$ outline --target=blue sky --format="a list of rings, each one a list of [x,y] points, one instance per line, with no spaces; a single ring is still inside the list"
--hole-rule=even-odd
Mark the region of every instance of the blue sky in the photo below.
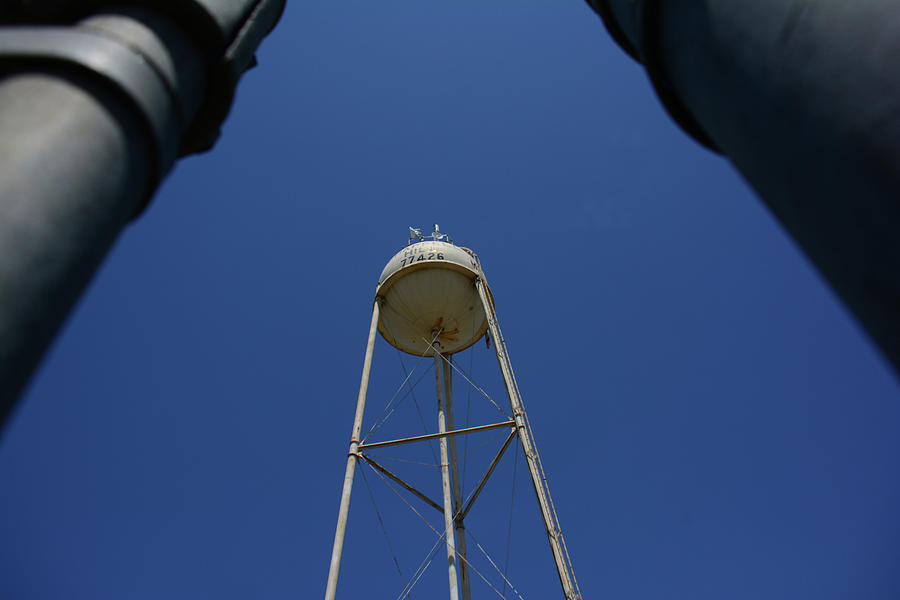
[[[259,52],[260,66],[245,76],[216,150],[180,162],[142,217],[127,228],[54,345],[0,442],[0,596],[12,598],[317,598],[323,594],[375,283],[386,261],[405,243],[407,225],[429,228],[434,222],[482,256],[584,598],[896,598],[900,593],[900,384],[881,356],[730,164],[696,145],[667,118],[640,68],[612,43],[599,20],[581,0],[347,1],[294,1]],[[396,598],[402,586],[362,480],[357,476],[338,597]],[[522,461],[518,462],[509,573],[524,598],[560,597]],[[405,576],[410,576],[435,537],[371,472],[366,474]],[[515,455],[508,454],[472,516],[472,530],[493,558],[504,559]],[[379,339],[366,429],[404,378],[396,352]],[[475,377],[499,400],[503,389],[481,344],[470,359]],[[410,597],[442,597],[447,581],[435,563]],[[427,418],[434,382],[426,375],[415,393]],[[420,426],[409,402],[391,427]],[[439,490],[435,471],[421,481]]]

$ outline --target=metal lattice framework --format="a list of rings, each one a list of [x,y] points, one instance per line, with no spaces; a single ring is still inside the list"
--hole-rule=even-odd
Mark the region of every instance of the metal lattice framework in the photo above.
[[[509,402],[511,414],[507,413],[453,364],[451,352],[442,352],[442,328],[436,327],[431,333],[431,341],[423,340],[434,359],[435,391],[438,413],[438,432],[369,443],[368,437],[381,426],[393,410],[384,417],[380,416],[367,436],[361,437],[362,426],[376,335],[384,297],[379,295],[374,303],[353,429],[325,598],[331,600],[335,599],[355,468],[360,460],[373,469],[388,485],[392,482],[443,515],[443,532],[427,524],[439,538],[399,597],[405,597],[427,567],[441,541],[445,543],[448,561],[448,581],[451,600],[471,600],[470,581],[473,572],[484,580],[498,595],[503,596],[472,565],[468,557],[465,519],[515,437],[522,448],[565,600],[581,600],[581,595],[543,468],[501,331],[493,301],[476,254],[466,249],[474,259],[473,284],[487,324],[487,333],[494,342],[494,350]],[[433,441],[439,441],[442,498],[436,501],[383,465],[369,451],[387,447]],[[468,498],[463,499],[456,442],[458,437],[487,431],[507,429],[509,433]],[[452,375],[454,370],[486,397],[508,419],[498,422],[456,428],[454,420]],[[481,545],[475,544],[511,589],[519,595]],[[401,390],[413,375],[411,370],[401,386]],[[384,411],[391,409],[396,393]],[[410,505],[419,516],[428,523],[421,514]]]

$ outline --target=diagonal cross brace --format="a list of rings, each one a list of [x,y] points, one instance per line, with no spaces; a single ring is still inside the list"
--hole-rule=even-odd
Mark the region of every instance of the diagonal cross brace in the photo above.
[[[397,483],[405,489],[431,506],[443,514],[443,507],[429,498],[424,494],[372,459],[364,454],[358,454],[365,462]]]

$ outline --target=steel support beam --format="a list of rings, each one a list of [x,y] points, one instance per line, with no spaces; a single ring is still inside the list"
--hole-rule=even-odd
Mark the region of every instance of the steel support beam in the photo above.
[[[353,482],[359,447],[359,443],[373,356],[380,310],[381,298],[376,298],[373,307],[373,311],[367,343],[361,380],[355,416],[352,432],[337,524],[325,596],[326,600],[335,600],[343,547],[346,531]]]
[[[479,277],[475,282],[494,343],[494,348],[517,427],[517,431],[539,506],[549,544],[553,555],[565,600],[576,600],[581,598],[569,559],[562,542],[562,533],[559,527],[549,494],[549,489],[543,475],[538,455],[532,439],[525,412],[506,351],[504,339],[502,338],[493,305],[489,298],[483,278]]]

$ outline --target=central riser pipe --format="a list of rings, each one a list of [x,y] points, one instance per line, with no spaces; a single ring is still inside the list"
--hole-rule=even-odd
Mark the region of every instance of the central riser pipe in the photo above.
[[[470,600],[471,598],[465,531],[462,513],[462,493],[456,442],[456,436],[448,436],[452,488],[453,494],[457,549],[460,558],[459,571],[461,583],[463,600]],[[450,431],[456,431],[454,419],[452,384],[452,373],[451,368],[452,354],[443,359],[443,372],[445,393],[447,422]]]
[[[449,591],[450,600],[459,600],[456,560],[456,550],[454,530],[454,509],[451,494],[451,487],[448,450],[448,440],[445,436],[440,438],[440,452],[445,528],[448,563]],[[438,427],[439,433],[443,434],[447,432],[441,374],[442,368],[439,342],[434,342],[434,362],[438,416]]]

